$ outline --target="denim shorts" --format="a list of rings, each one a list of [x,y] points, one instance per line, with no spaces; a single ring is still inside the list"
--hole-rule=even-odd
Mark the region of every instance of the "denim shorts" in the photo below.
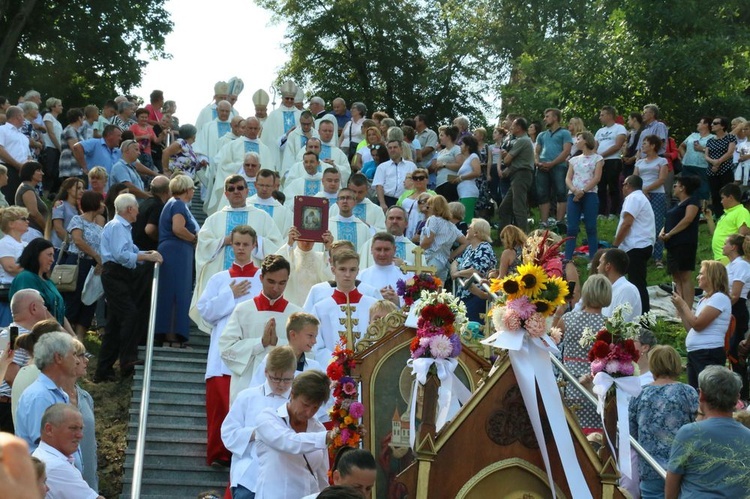
[[[554,189],[557,202],[566,202],[567,187],[565,181],[568,167],[567,164],[559,164],[546,171],[537,168],[535,178],[535,185],[538,204],[545,204],[550,202],[550,190]]]

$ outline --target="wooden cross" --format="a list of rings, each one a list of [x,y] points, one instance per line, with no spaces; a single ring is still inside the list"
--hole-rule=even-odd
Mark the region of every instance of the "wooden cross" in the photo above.
[[[437,271],[436,267],[432,266],[427,266],[423,265],[423,250],[420,246],[416,246],[412,251],[415,256],[415,264],[412,266],[410,266],[404,261],[399,268],[405,273],[408,272],[413,272],[417,275],[425,273],[430,274],[435,274]]]
[[[486,309],[486,313],[478,315],[484,322],[483,331],[484,335],[484,339],[489,338],[494,333],[493,328],[494,326],[489,312],[492,306],[492,302],[487,300]],[[484,349],[485,357],[489,359],[491,353],[491,349],[488,345],[484,345]]]
[[[353,317],[352,313],[357,310],[354,306],[350,305],[347,297],[347,305],[340,305],[340,309],[345,315],[345,317],[339,319],[340,325],[344,326],[344,330],[339,332],[339,337],[346,340],[346,348],[353,351],[355,344],[355,339],[359,341],[360,333],[353,330],[354,326],[358,326],[358,319]]]

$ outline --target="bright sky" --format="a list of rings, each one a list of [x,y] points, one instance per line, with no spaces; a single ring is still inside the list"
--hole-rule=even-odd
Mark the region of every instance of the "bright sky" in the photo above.
[[[141,87],[133,88],[132,93],[141,96],[147,104],[150,92],[155,89],[164,90],[165,100],[175,100],[177,104],[177,115],[181,124],[194,123],[201,109],[212,100],[214,83],[236,76],[244,81],[244,89],[238,99],[235,109],[243,116],[254,113],[251,96],[259,88],[268,89],[287,57],[281,47],[284,37],[285,25],[270,25],[270,13],[259,7],[251,0],[167,0],[165,7],[170,14],[175,28],[165,39],[165,50],[173,59],[150,61],[144,72]],[[277,107],[280,103],[280,97],[276,97]],[[269,104],[269,111],[274,107]]]

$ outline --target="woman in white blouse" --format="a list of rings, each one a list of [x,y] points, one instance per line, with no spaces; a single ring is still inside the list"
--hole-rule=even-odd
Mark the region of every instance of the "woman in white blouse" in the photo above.
[[[46,105],[49,111],[43,116],[43,121],[47,131],[43,136],[45,148],[45,184],[49,183],[49,190],[56,191],[58,185],[59,165],[59,161],[61,153],[61,145],[63,129],[62,125],[58,119],[63,110],[62,100],[51,97],[46,100]]]
[[[743,340],[747,332],[750,319],[746,303],[747,296],[750,291],[750,263],[745,259],[746,249],[750,252],[750,239],[740,234],[733,234],[727,238],[722,249],[723,255],[727,256],[730,261],[726,268],[728,276],[729,290],[729,295],[732,305],[732,314],[735,318],[736,325],[734,334],[730,341],[730,348],[729,353],[732,363],[736,364],[738,357],[737,349],[739,342]]]
[[[455,185],[449,182],[449,175],[456,175],[462,164],[464,159],[461,154],[461,150],[459,146],[455,144],[458,137],[458,128],[454,126],[448,126],[444,128],[442,126],[439,131],[439,139],[440,143],[443,147],[438,153],[436,158],[431,163],[429,169],[431,173],[436,173],[436,185],[435,192],[445,197],[448,202],[457,201],[458,197],[457,189]]]
[[[648,198],[654,213],[655,227],[655,234],[659,234],[663,228],[666,214],[667,201],[664,184],[668,175],[668,161],[663,157],[657,156],[662,144],[662,139],[655,135],[648,135],[642,141],[641,152],[645,154],[645,158],[636,160],[634,174],[642,177],[643,183],[642,191]],[[663,241],[657,239],[654,245],[653,254],[657,268],[663,268],[662,258],[664,245]]]
[[[259,469],[256,490],[256,497],[267,499],[282,499],[302,497],[318,492],[328,486],[328,445],[336,435],[335,431],[329,431],[314,417],[321,406],[327,402],[330,396],[330,380],[322,371],[310,370],[299,374],[293,381],[290,400],[276,409],[266,408],[258,416],[255,431]]]
[[[481,164],[479,156],[478,141],[472,136],[465,136],[460,147],[461,152],[461,156],[465,158],[455,177],[451,182],[457,185],[457,190],[460,202],[465,206],[465,213],[463,221],[468,224],[473,220],[476,206],[479,195],[479,189],[475,180],[481,176]]]
[[[691,308],[677,293],[673,293],[672,301],[683,324],[689,331],[686,339],[688,384],[698,389],[698,375],[708,365],[724,365],[726,361],[726,355],[724,349],[724,339],[730,323],[731,315],[731,301],[728,295],[728,275],[725,267],[721,262],[704,260],[701,264],[700,272],[698,276],[698,285],[704,292],[703,296],[699,302],[694,313]]]
[[[596,151],[596,140],[591,132],[581,132],[575,136],[575,144],[581,154],[570,158],[565,182],[568,188],[567,213],[568,218],[567,231],[568,238],[565,245],[565,260],[571,260],[577,243],[577,239],[580,229],[580,220],[582,216],[585,225],[589,249],[589,256],[591,260],[598,249],[597,218],[599,209],[598,186],[601,177],[604,160]]]
[[[0,289],[0,324],[0,328],[9,325],[12,319],[8,297],[9,288],[15,276],[23,270],[16,261],[27,244],[21,240],[22,236],[29,228],[28,219],[28,211],[24,208],[16,206],[0,209],[0,229],[5,235],[0,240]]]

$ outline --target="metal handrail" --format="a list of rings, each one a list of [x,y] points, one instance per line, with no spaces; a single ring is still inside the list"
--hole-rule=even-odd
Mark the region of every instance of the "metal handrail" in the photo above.
[[[141,486],[145,448],[146,429],[148,412],[153,356],[156,306],[160,264],[155,262],[153,276],[146,350],[146,354],[144,362],[143,380],[138,423],[132,482],[131,495],[131,499],[139,499],[141,495]]]
[[[551,354],[549,355],[553,363],[560,371],[563,375],[577,390],[583,394],[586,399],[592,404],[597,405],[597,398],[579,382],[574,375],[571,374],[561,361]],[[630,443],[632,447],[662,478],[666,479],[666,472],[656,460],[639,444],[635,438],[631,435],[630,438]]]
[[[551,354],[549,355],[553,363],[560,371],[567,380],[592,404],[597,405],[597,400],[595,396],[581,384],[575,376],[571,374],[561,361]],[[666,471],[662,467],[637,441],[633,436],[630,436],[630,444],[636,451],[662,478],[666,479]],[[475,273],[466,279],[458,278],[453,281],[458,283],[458,284],[465,287],[470,283],[475,282],[486,292],[490,295],[493,301],[498,298],[496,294],[490,291],[489,287],[479,274]]]

